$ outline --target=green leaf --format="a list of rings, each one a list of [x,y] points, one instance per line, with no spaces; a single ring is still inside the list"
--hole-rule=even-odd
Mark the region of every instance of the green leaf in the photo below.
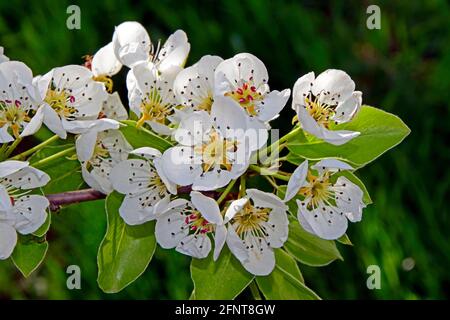
[[[81,167],[79,162],[76,158],[72,160],[66,157],[62,157],[50,163],[39,168],[48,174],[51,179],[49,183],[42,188],[43,194],[49,194],[62,192],[76,190],[84,181],[81,175]],[[29,159],[30,163],[36,162],[73,146],[74,145],[64,145],[60,146],[47,146],[37,152]]]
[[[338,239],[337,240],[338,242],[343,244],[346,245],[353,246],[353,244],[347,234],[345,234]]]
[[[337,259],[344,260],[338,250],[334,241],[322,239],[304,230],[298,221],[294,217],[290,216],[289,218],[290,222],[289,227],[289,236],[287,241],[285,242],[284,247],[295,259],[304,264],[311,266],[325,266]]]
[[[51,223],[51,214],[48,213],[47,216],[46,220],[42,226],[36,231],[32,234],[35,236],[39,237],[43,237],[48,231],[50,227]]]
[[[254,277],[244,269],[239,261],[235,258],[227,247],[224,247],[218,260],[214,262],[212,256],[212,252],[206,259],[192,259],[191,266],[191,275],[194,285],[194,291],[191,298],[202,300],[226,300],[233,299],[239,295],[250,283]]]
[[[356,168],[361,167],[374,160],[387,151],[397,145],[410,133],[410,129],[406,125],[399,117],[379,109],[368,106],[363,106],[361,110],[355,118],[351,122],[334,126],[332,129],[357,131],[361,133],[359,136],[340,146],[336,146],[315,138],[307,142],[296,139],[291,140],[288,144],[288,148],[294,154],[288,156],[288,161],[298,164],[301,158],[316,160],[327,158],[336,158],[346,160]]]
[[[120,216],[118,211],[123,199],[123,196],[113,191],[106,199],[107,229],[105,236],[100,245],[97,260],[99,272],[97,280],[100,288],[107,293],[115,293],[120,291],[133,282],[143,273],[149,264],[156,248],[156,241],[154,233],[154,222],[152,221],[141,225],[133,226],[127,225]]]
[[[48,249],[48,245],[47,241],[41,241],[37,238],[32,236],[23,236],[21,235],[15,248],[11,258],[13,262],[18,269],[23,275],[25,277],[27,277],[37,269],[44,259]]]
[[[125,120],[120,122],[127,125],[125,126],[121,126],[120,130],[123,134],[127,140],[134,148],[147,147],[152,147],[157,149],[162,152],[169,148],[169,147],[173,146],[169,141],[157,135],[151,131],[143,127],[137,128],[136,125],[136,121],[130,120]]]
[[[305,286],[303,278],[295,260],[287,253],[280,249],[275,250],[276,264],[275,268],[270,275],[262,277],[255,277],[259,288],[266,298],[272,300],[316,300],[320,299],[318,295],[309,288]]]

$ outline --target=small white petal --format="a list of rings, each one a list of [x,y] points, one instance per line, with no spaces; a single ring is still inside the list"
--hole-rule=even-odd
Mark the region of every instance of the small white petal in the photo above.
[[[24,196],[16,200],[13,209],[16,214],[16,221],[14,226],[19,233],[24,234],[29,234],[34,232],[40,228],[43,225],[47,218],[47,214],[46,210],[49,205],[49,201],[44,196],[36,195],[31,195],[27,196]]]
[[[225,216],[224,223],[228,223],[236,214],[237,213],[242,210],[242,209],[247,203],[249,199],[246,197],[235,200],[229,205],[229,206],[225,214]]]
[[[119,61],[126,66],[131,67],[138,63],[149,59],[149,55],[151,43],[149,35],[143,26],[137,22],[131,21],[127,21],[116,27],[113,36],[113,46],[114,52]]]
[[[115,57],[112,41],[106,45],[98,50],[94,55],[92,61],[92,71],[95,76],[105,75],[108,76],[112,76],[118,73],[121,69],[122,65],[119,60]]]
[[[310,73],[304,75],[297,80],[294,85],[293,90],[293,98],[292,103],[293,109],[297,105],[301,105],[301,106],[305,105],[305,98],[309,93],[311,89],[311,84],[313,84],[315,77],[314,72],[310,72]]]
[[[263,99],[264,104],[259,103],[259,112],[257,116],[260,121],[270,121],[278,117],[280,112],[285,106],[290,96],[290,89],[286,89],[281,92],[276,90],[271,91],[268,95],[265,96],[264,101]]]
[[[284,210],[287,211],[287,207],[283,201],[278,197],[275,195],[271,193],[261,191],[257,189],[247,189],[246,193],[253,201],[256,207],[264,207],[268,208]]]
[[[223,224],[223,219],[220,212],[219,206],[215,200],[202,194],[202,193],[193,190],[190,194],[191,200],[194,206],[207,221],[214,224],[219,224],[219,225]]]
[[[215,231],[214,239],[215,241],[215,245],[213,257],[214,261],[217,261],[218,257],[219,257],[224,245],[225,245],[227,232],[227,228],[223,225],[217,225]]]
[[[304,228],[307,231],[313,230],[313,233],[321,238],[328,240],[335,240],[342,236],[346,231],[348,223],[347,217],[337,208],[331,207],[320,207],[310,211],[306,207],[300,204],[298,208],[298,212],[297,216],[300,223]]]
[[[330,69],[325,71],[318,75],[313,84],[312,88],[312,92],[315,96],[319,96],[319,101],[330,105],[344,101],[350,97],[355,88],[355,84],[348,74],[341,70]],[[330,94],[323,94],[328,92]]]
[[[29,166],[29,164],[27,161],[7,160],[6,161],[0,162],[0,178],[2,178],[10,175],[20,170]]]
[[[17,241],[17,234],[15,229],[11,226],[5,223],[1,222],[0,223],[0,260],[4,260],[8,259],[11,255],[16,245]]]
[[[177,245],[176,250],[181,253],[200,259],[207,257],[211,249],[211,242],[209,238],[206,234],[200,235],[195,235],[193,234],[186,237]]]
[[[320,161],[311,166],[311,168],[319,171],[320,172],[327,170],[334,172],[340,170],[353,170],[353,167],[346,163],[342,161],[335,159],[331,158],[327,158],[327,159],[320,160]]]
[[[290,200],[294,197],[305,184],[308,171],[308,160],[306,160],[296,168],[292,174],[288,182],[288,183],[284,200],[286,202]]]

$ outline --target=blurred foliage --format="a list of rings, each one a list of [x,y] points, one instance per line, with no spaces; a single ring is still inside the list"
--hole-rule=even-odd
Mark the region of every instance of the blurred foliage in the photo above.
[[[56,66],[81,63],[83,55],[94,52],[111,39],[114,26],[126,20],[137,20],[147,28],[153,40],[164,39],[178,28],[186,30],[192,47],[188,65],[206,54],[217,54],[226,58],[242,51],[251,52],[263,60],[269,71],[271,88],[290,88],[298,77],[312,70],[318,73],[328,68],[339,68],[347,71],[364,94],[363,101],[398,115],[411,127],[412,133],[402,144],[359,172],[371,193],[374,203],[365,210],[363,221],[349,227],[349,235],[355,247],[340,247],[344,260],[319,269],[300,265],[307,284],[323,298],[363,299],[429,299],[450,297],[450,275],[449,210],[445,202],[449,196],[450,170],[446,169],[450,161],[450,104],[450,5],[446,0],[414,1],[379,1],[382,19],[381,30],[367,30],[366,25],[366,8],[373,2],[359,1],[271,1],[267,0],[183,1],[167,0],[129,1],[70,1],[60,0],[20,1],[10,0],[0,2],[0,44],[10,58],[23,61],[31,67],[35,74],[41,74]],[[82,299],[117,298],[187,298],[192,288],[189,272],[189,259],[172,251],[159,249],[146,273],[135,283],[119,294],[106,296],[96,285],[96,253],[105,229],[103,201],[65,209],[53,218],[52,230],[49,235],[50,249],[44,265],[28,279],[23,279],[9,261],[0,263],[0,298],[77,298]],[[75,263],[82,268],[82,290],[67,291],[65,267]],[[373,264],[379,265],[382,272],[381,290],[368,290],[366,286],[366,267]],[[72,3],[81,7],[81,30],[67,30],[66,25],[66,9]],[[283,115],[273,126],[288,131],[293,113],[288,106]],[[124,71],[115,80],[116,88],[122,88],[121,94],[124,99]]]

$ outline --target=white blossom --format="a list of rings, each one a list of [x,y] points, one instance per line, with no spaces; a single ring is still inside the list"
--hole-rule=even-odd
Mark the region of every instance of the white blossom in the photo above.
[[[164,152],[162,159],[163,168],[168,178],[175,183],[183,186],[192,185],[193,190],[214,190],[224,186],[244,173],[248,167],[251,153],[255,148],[252,144],[253,140],[246,139],[245,132],[240,128],[245,127],[245,115],[242,109],[232,101],[224,97],[217,97],[212,107],[211,116],[205,111],[196,111],[183,119],[172,137],[180,144],[170,148]]]
[[[160,246],[167,249],[174,248],[179,252],[197,258],[203,258],[207,257],[212,247],[210,237],[213,236],[215,243],[213,258],[217,259],[225,243],[226,235],[226,230],[220,210],[215,200],[200,193],[193,190],[190,194],[191,201],[183,199],[178,199],[166,204],[160,204],[161,211],[158,214],[155,230],[156,238]]]
[[[173,82],[180,69],[179,67],[173,67],[162,74],[151,64],[144,62],[133,67],[129,72],[127,76],[127,80],[128,96],[131,110],[140,117],[137,125],[142,126],[145,122],[157,133],[163,135],[169,135],[173,132],[169,126],[171,118],[170,117],[174,114],[177,103],[173,89]]]
[[[32,84],[33,78],[32,72],[26,65],[21,62],[15,61],[7,61],[0,64],[0,143],[8,143],[18,138],[34,134],[41,126],[43,119],[43,113],[37,108],[43,100],[40,99],[36,89]]]
[[[29,234],[38,230],[44,223],[47,217],[47,210],[49,203],[45,197],[40,195],[30,194],[25,190],[41,187],[48,183],[50,179],[48,175],[39,170],[29,166],[27,162],[9,160],[0,163],[0,260],[7,259],[12,253],[17,242],[17,232],[21,234]]]
[[[83,123],[90,123],[89,128],[83,128],[76,139],[76,146],[77,156],[81,164],[82,175],[86,183],[93,188],[105,194],[109,194],[113,189],[110,181],[109,176],[113,167],[120,162],[127,159],[128,153],[133,149],[119,130],[119,123],[114,120],[105,118]]]
[[[313,72],[308,73],[297,80],[294,86],[293,93],[293,108],[297,113],[297,117],[303,129],[307,132],[318,138],[335,145],[341,145],[358,136],[359,132],[344,130],[336,130],[332,128],[332,124],[339,124],[348,122],[357,114],[360,109],[362,101],[362,93],[359,91],[354,91],[355,84],[348,74],[340,70],[330,69],[323,72],[316,79]]]
[[[225,215],[225,223],[228,223],[226,242],[231,251],[242,264],[247,271],[258,276],[262,276],[270,274],[275,266],[275,259],[273,248],[281,248],[288,237],[288,228],[287,207],[282,200],[273,194],[260,191],[256,189],[247,189],[245,197],[239,199],[230,203]]]
[[[151,42],[150,37],[144,27],[137,22],[132,21],[128,21],[116,26],[112,41],[114,51],[116,56],[121,63],[131,68],[142,62],[148,62],[154,65],[158,71],[163,73],[174,66],[178,67],[182,67],[186,60],[190,50],[190,45],[184,31],[178,30],[169,37],[161,48],[159,41],[156,46]]]
[[[44,102],[42,106],[38,112],[43,112],[44,117],[43,120],[47,127],[62,138],[65,139],[68,132],[72,133],[78,130],[80,126],[84,126],[82,122],[88,120],[93,120],[97,119],[101,110],[103,101],[107,98],[105,89],[102,83],[94,81],[92,72],[88,69],[82,66],[74,65],[70,65],[62,67],[55,68],[43,76],[35,78],[34,80],[38,87]]]
[[[305,230],[324,239],[337,239],[345,234],[348,224],[347,220],[354,222],[360,221],[362,217],[362,210],[365,206],[363,202],[363,192],[360,187],[353,183],[346,176],[333,176],[341,171],[354,169],[349,165],[336,159],[325,159],[320,161],[308,168],[308,161],[305,160],[293,173],[288,183],[285,200],[288,201],[297,196],[296,200],[298,207],[297,217],[300,223]]]
[[[115,190],[126,195],[119,210],[121,216],[128,225],[136,225],[141,224],[156,218],[155,208],[160,201],[165,198],[177,193],[176,185],[170,182],[162,169],[161,158],[161,152],[153,148],[143,147],[132,151],[131,154],[141,157],[141,159],[129,159],[121,162],[112,169],[110,176],[110,180]]]

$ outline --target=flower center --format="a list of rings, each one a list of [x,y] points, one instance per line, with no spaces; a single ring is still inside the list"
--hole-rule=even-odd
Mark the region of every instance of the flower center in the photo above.
[[[164,124],[166,117],[172,113],[172,104],[168,103],[164,103],[162,98],[158,90],[154,89],[146,96],[141,104],[140,109],[142,115],[137,124],[138,128],[143,125],[145,121],[151,120],[160,123]]]
[[[46,102],[58,113],[58,115],[64,118],[68,118],[68,119],[72,118],[77,111],[75,107],[68,105],[75,102],[75,97],[67,93],[65,89],[60,91],[56,89],[51,89],[49,88],[46,96],[44,100]]]
[[[94,76],[93,79],[94,81],[103,83],[107,91],[107,92],[112,93],[113,91],[113,82],[111,78],[105,75],[100,75],[98,76]]]
[[[164,183],[158,174],[155,174],[149,178],[148,187],[153,188],[151,189],[156,189],[158,193],[161,197],[164,197],[167,192],[167,189]]]
[[[269,208],[259,208],[252,205],[249,200],[242,210],[235,215],[232,223],[237,233],[241,238],[245,238],[248,233],[257,237],[263,237],[267,235],[265,223],[268,222],[271,209]]]
[[[244,82],[242,85],[233,91],[225,93],[225,96],[231,97],[236,101],[246,110],[248,114],[252,116],[256,116],[257,112],[255,104],[256,101],[262,100],[262,96],[260,92],[258,92],[256,87],[250,82]]]
[[[331,106],[320,102],[317,96],[313,100],[311,96],[312,95],[305,97],[305,104],[311,116],[315,119],[317,123],[328,129],[330,124],[331,120],[335,113],[335,106]]]
[[[300,195],[304,196],[305,201],[307,204],[309,209],[315,209],[320,205],[324,203],[329,203],[330,200],[333,199],[334,193],[332,189],[333,185],[329,179],[329,173],[328,171],[318,177],[314,175],[309,171],[307,176],[308,184],[300,189],[299,192]]]
[[[194,232],[195,233],[199,233],[204,234],[212,232],[214,230],[214,226],[208,221],[204,218],[202,216],[198,211],[193,211],[185,217],[185,222],[188,226],[189,230]]]
[[[212,106],[213,102],[213,98],[209,95],[203,99],[196,107],[196,110],[202,111],[208,111],[206,112],[210,113]]]
[[[24,122],[29,122],[31,119],[28,114],[28,111],[26,111],[21,107],[21,103],[18,99],[13,102],[9,100],[0,101],[0,127],[2,127],[8,123],[15,138],[18,138],[20,135],[20,130],[23,126]]]
[[[195,153],[201,155],[203,164],[202,165],[204,172],[208,172],[218,166],[222,169],[230,171],[232,166],[231,162],[228,158],[227,152],[235,152],[237,147],[237,142],[225,139],[222,138],[217,131],[213,131],[210,135],[209,139],[210,140],[200,146],[194,148]]]

